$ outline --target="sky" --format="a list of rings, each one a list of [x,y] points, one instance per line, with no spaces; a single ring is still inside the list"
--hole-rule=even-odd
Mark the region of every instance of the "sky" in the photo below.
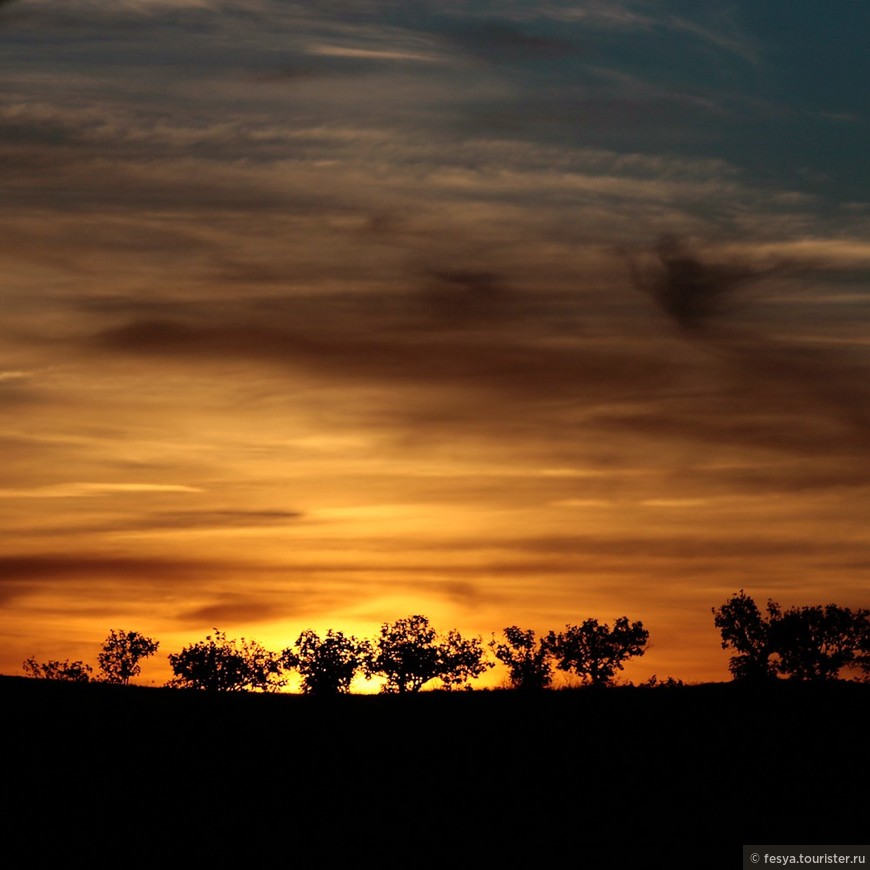
[[[860,3],[775,2],[388,0],[16,0],[0,3],[0,523],[0,673],[19,674],[25,657],[95,660],[109,629],[137,630],[161,641],[141,680],[158,685],[171,676],[165,656],[217,629],[281,650],[307,628],[374,636],[382,623],[420,612],[439,628],[489,638],[511,624],[545,633],[589,618],[642,620],[651,635],[647,654],[626,667],[623,679],[726,680],[729,670],[710,611],[742,588],[760,604],[870,606],[870,178],[867,168],[870,5]]]

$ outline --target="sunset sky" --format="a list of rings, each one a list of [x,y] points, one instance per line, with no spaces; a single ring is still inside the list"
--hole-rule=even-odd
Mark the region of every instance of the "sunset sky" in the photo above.
[[[543,632],[590,618],[643,620],[651,647],[624,678],[729,679],[710,610],[742,587],[761,604],[870,606],[870,112],[870,4],[860,2],[420,0],[20,0],[0,3],[0,444],[0,673],[19,674],[25,657],[89,660],[111,628],[138,630],[162,642],[141,681],[161,683],[170,676],[166,655],[218,628],[280,651],[308,627],[374,635],[381,623],[416,613],[486,640],[510,624]]]

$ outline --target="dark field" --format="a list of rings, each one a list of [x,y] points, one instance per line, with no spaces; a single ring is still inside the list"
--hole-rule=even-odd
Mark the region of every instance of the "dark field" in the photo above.
[[[227,855],[244,841],[254,850],[279,841],[290,851],[317,848],[322,857],[410,838],[420,848],[472,841],[506,849],[598,844],[665,843],[690,835],[738,854],[734,843],[866,842],[869,685],[843,683],[821,686],[783,684],[755,693],[729,683],[673,688],[552,691],[532,698],[505,691],[403,696],[350,696],[329,702],[298,696],[202,693],[163,689],[70,684],[2,677],[0,681],[11,761],[5,789],[29,826],[42,820],[46,839],[33,841],[35,852],[56,836],[97,837],[97,844],[125,834],[139,849],[201,843],[204,851]]]

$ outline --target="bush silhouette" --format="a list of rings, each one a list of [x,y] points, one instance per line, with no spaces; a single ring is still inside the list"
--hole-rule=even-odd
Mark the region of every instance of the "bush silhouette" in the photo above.
[[[89,682],[92,671],[92,667],[79,660],[75,661],[63,660],[65,661],[52,660],[42,663],[37,662],[35,658],[31,657],[23,662],[23,668],[25,675],[32,678],[73,682]]]
[[[659,679],[655,673],[645,681],[639,684],[639,688],[651,688],[656,689],[669,688],[682,688],[684,685],[683,681],[670,676],[664,679]]]

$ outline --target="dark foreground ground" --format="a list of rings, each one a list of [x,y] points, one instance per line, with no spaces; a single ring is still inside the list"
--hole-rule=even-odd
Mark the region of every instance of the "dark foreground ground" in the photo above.
[[[826,686],[782,684],[760,693],[725,684],[675,688],[553,691],[533,698],[505,691],[406,696],[353,696],[326,702],[299,696],[221,695],[152,688],[75,685],[0,676],[7,763],[3,788],[12,807],[5,819],[12,833],[26,831],[35,867],[43,850],[67,844],[69,851],[122,849],[124,866],[165,866],[145,855],[192,847],[202,849],[197,866],[237,866],[233,850],[282,848],[287,866],[302,856],[332,866],[331,858],[382,850],[381,866],[427,865],[427,850],[488,844],[500,853],[568,846],[576,856],[592,843],[614,850],[643,841],[656,849],[690,836],[709,844],[772,843],[866,843],[868,830],[868,740],[870,685],[843,683]],[[110,866],[98,857],[86,866]],[[252,858],[245,866],[272,866]],[[690,866],[718,866],[720,859]],[[594,866],[626,866],[617,861]]]

